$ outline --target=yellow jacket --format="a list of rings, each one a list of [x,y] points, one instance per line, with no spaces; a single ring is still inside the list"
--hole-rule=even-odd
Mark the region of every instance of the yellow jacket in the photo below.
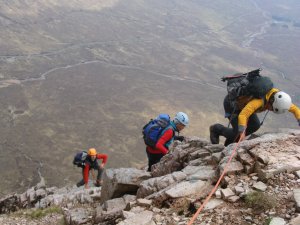
[[[272,88],[266,95],[266,105],[264,99],[250,99],[250,101],[245,105],[240,113],[239,112],[238,118],[239,132],[243,132],[245,129],[249,118],[252,114],[262,112],[268,109],[268,103],[270,98],[274,92],[278,92],[279,90],[275,88]],[[293,113],[295,117],[299,122],[300,118],[300,110],[296,105],[292,104],[289,110],[289,112]]]

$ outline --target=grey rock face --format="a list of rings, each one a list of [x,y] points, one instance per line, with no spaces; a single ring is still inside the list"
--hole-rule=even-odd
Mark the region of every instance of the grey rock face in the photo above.
[[[186,178],[186,174],[182,172],[178,171],[180,172],[174,172],[174,173],[159,177],[152,178],[144,181],[140,184],[140,188],[138,189],[137,196],[139,198],[143,198],[161,190],[173,184],[183,180]]]
[[[226,200],[231,197],[235,195],[233,191],[229,188],[225,188],[227,189],[221,189],[222,198]]]
[[[65,221],[70,225],[78,225],[85,224],[92,221],[92,218],[91,211],[85,208],[74,208],[76,209],[69,210],[65,210],[64,213]]]
[[[243,164],[235,159],[233,159],[227,168],[227,173],[225,174],[239,174],[243,172],[244,171],[244,167]],[[218,168],[220,175],[223,172],[227,162],[229,158],[230,157],[224,157],[221,161]]]
[[[117,198],[109,200],[108,200],[102,205],[97,207],[96,212],[95,222],[97,223],[113,221],[122,216],[122,210],[124,210],[126,206],[126,204],[124,198]]]
[[[0,214],[12,212],[16,211],[18,208],[18,196],[16,195],[10,195],[1,199],[0,200]]]
[[[188,180],[208,180],[212,179],[215,175],[216,171],[215,170],[212,166],[187,166],[181,171],[184,173],[188,176],[187,179]]]
[[[114,198],[116,199],[107,200],[103,205],[103,209],[108,212],[113,212],[111,213],[118,211],[123,211],[121,210],[125,209],[126,205],[125,200],[122,198]]]
[[[143,211],[139,213],[137,213],[135,214],[117,224],[118,225],[156,225],[156,224],[153,220],[153,212],[149,211]]]
[[[148,208],[149,207],[152,205],[152,200],[144,199],[137,199],[137,205],[139,206]]]
[[[293,192],[293,197],[296,203],[296,208],[299,213],[300,211],[300,189],[294,189]]]
[[[222,205],[223,203],[224,205],[224,201],[220,199],[214,199],[214,198],[210,200],[206,205],[203,210],[206,211],[211,210],[217,207]]]
[[[194,196],[199,194],[200,193],[207,193],[211,186],[209,182],[199,180],[197,181],[185,181],[181,182],[170,189],[166,191],[166,193],[169,197],[174,198],[178,198],[188,196]]]
[[[101,203],[105,202],[107,200],[123,196],[125,194],[136,194],[140,184],[145,180],[151,178],[151,174],[145,171],[132,168],[121,168],[119,169],[108,169],[104,172],[103,177],[103,184],[101,192]]]
[[[233,149],[234,144],[225,148],[219,145],[212,145],[200,139],[194,138],[188,138],[184,143],[176,143],[175,148],[154,167],[153,174],[160,175],[154,178],[146,171],[134,169],[107,169],[105,176],[103,188],[91,188],[87,190],[75,187],[55,188],[46,188],[43,182],[19,195],[12,195],[0,200],[0,211],[7,212],[16,210],[23,207],[45,208],[52,205],[56,205],[63,208],[66,224],[93,224],[106,225],[110,224],[129,225],[180,225],[187,224],[188,220],[185,213],[193,207],[200,206],[205,198],[212,189],[212,181],[216,182],[215,175],[221,173]],[[293,225],[300,224],[296,213],[300,211],[300,194],[299,187],[300,181],[298,177],[299,169],[296,170],[300,156],[300,137],[293,134],[286,135],[263,135],[256,139],[243,141],[231,163],[227,174],[216,192],[214,198],[210,200],[204,209],[205,216],[201,218],[205,224],[244,224],[261,224],[269,218],[277,215],[283,218],[272,218],[271,225],[283,225],[287,223]],[[276,198],[285,203],[282,207],[275,207],[257,215],[253,213],[256,208],[246,208],[237,202],[254,189],[264,191],[269,195],[276,195]],[[273,177],[263,184],[261,177]],[[160,210],[153,206],[162,207]]]
[[[286,224],[285,220],[279,217],[276,217],[272,219],[269,225],[285,225]]]
[[[195,164],[199,165],[199,161],[196,160],[199,159],[204,158],[211,155],[211,154],[208,149],[204,149],[204,146],[210,145],[208,141],[200,138],[192,137],[193,138],[188,138],[188,143],[183,145],[179,145],[175,147],[176,148],[170,150],[170,153],[166,155],[162,158],[160,162],[152,166],[152,170],[151,173],[153,177],[157,177],[166,175],[167,174],[173,173],[173,172],[182,170],[190,161],[195,161],[192,163],[197,163]]]
[[[262,191],[266,191],[267,187],[263,182],[260,181],[256,183],[252,186],[257,190]]]
[[[298,217],[292,219],[289,223],[291,225],[299,225],[300,223],[300,215],[296,216]]]

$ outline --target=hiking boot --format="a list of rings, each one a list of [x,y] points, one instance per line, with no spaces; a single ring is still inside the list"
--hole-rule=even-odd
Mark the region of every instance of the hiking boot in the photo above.
[[[210,139],[212,144],[219,144],[219,136],[221,132],[221,130],[223,127],[223,125],[219,124],[215,124],[211,126],[210,127]]]
[[[101,180],[97,180],[94,184],[97,188],[98,187],[102,186],[102,181]]]
[[[84,185],[84,183],[85,185],[84,180],[82,180],[75,185],[78,187],[80,187]]]

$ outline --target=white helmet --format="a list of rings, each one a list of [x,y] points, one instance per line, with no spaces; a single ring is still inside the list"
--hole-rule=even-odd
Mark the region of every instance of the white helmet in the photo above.
[[[189,118],[188,118],[187,114],[186,114],[182,112],[178,112],[175,117],[174,120],[175,123],[179,123],[178,122],[186,126],[188,126],[189,122]]]
[[[291,98],[287,93],[280,91],[274,95],[274,101],[272,105],[273,109],[273,112],[277,114],[281,114],[286,112],[287,111],[288,111],[292,104],[292,102]]]

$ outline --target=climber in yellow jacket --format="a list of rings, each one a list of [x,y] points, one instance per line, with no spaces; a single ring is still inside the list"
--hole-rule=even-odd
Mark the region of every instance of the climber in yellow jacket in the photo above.
[[[260,128],[261,124],[258,117],[257,117],[256,113],[262,112],[268,110],[272,111],[277,114],[281,114],[287,111],[293,113],[298,122],[300,127],[300,109],[296,105],[292,103],[291,97],[286,93],[275,88],[272,88],[266,95],[264,99],[253,98],[249,96],[242,96],[238,98],[237,103],[237,107],[233,108],[227,95],[225,98],[224,103],[225,115],[230,121],[232,128],[226,127],[221,124],[215,124],[210,127],[210,139],[213,144],[219,144],[219,136],[223,136],[227,139],[224,144],[226,146],[238,140],[241,134],[243,134],[242,140],[246,136],[252,134]]]

